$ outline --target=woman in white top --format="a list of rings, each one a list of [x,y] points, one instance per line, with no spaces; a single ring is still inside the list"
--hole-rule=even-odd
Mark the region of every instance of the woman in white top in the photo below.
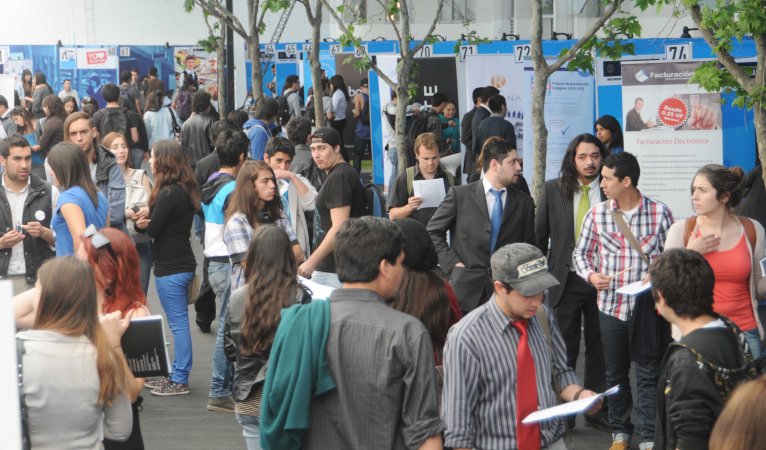
[[[157,142],[163,140],[174,140],[173,128],[174,122],[173,117],[173,113],[168,105],[164,105],[165,98],[162,91],[158,90],[151,92],[147,95],[146,108],[143,118],[147,132],[148,140],[150,148]],[[176,117],[176,121],[180,126],[180,121]]]
[[[26,292],[21,300],[12,299],[17,317],[29,314],[29,293],[39,292],[39,303],[35,306],[34,329],[17,333],[17,339],[22,343],[23,394],[28,413],[29,433],[32,449],[102,449],[102,437],[122,441],[129,437],[132,426],[132,415],[128,390],[128,368],[120,349],[120,338],[128,323],[120,320],[120,312],[106,315],[99,324],[96,287],[93,272],[87,262],[71,257],[51,259],[39,268],[37,288]]]
[[[330,89],[332,93],[332,106],[334,117],[330,122],[331,127],[339,132],[341,143],[341,153],[345,161],[349,161],[348,155],[345,148],[344,135],[344,130],[347,124],[346,115],[347,107],[349,100],[348,90],[342,76],[336,74],[330,78]]]

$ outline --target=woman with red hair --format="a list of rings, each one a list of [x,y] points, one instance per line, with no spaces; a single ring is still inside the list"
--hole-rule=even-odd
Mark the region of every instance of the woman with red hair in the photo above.
[[[141,289],[135,289],[140,285],[138,256],[134,243],[128,235],[121,231],[111,228],[104,228],[98,231],[91,225],[86,229],[77,252],[77,257],[87,262],[93,270],[97,291],[97,304],[99,316],[118,311],[123,319],[129,319],[147,316],[151,313],[146,304],[146,297]],[[134,377],[127,367],[128,393],[132,402],[133,418],[133,428],[130,436],[125,443],[104,439],[104,450],[128,448],[132,449],[143,448],[143,444],[138,411],[143,400],[139,395],[146,379]]]

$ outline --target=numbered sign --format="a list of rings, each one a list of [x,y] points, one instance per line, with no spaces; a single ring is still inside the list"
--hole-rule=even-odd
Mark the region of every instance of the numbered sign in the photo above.
[[[692,56],[691,47],[691,43],[684,43],[682,44],[669,44],[665,46],[665,54],[666,60],[690,60]]]
[[[516,63],[520,63],[524,62],[525,58],[530,56],[531,50],[531,46],[528,44],[524,44],[520,45],[514,45],[514,58]]]
[[[268,54],[274,54],[275,52],[275,45],[273,44],[266,44],[265,47],[265,52]]]
[[[335,55],[341,52],[341,45],[339,44],[334,44],[330,46],[330,53],[333,55]]]
[[[131,51],[130,47],[120,47],[119,52],[119,56],[122,57],[130,57],[131,55]]]
[[[461,45],[459,48],[459,55],[460,61],[465,61],[466,57],[470,55],[474,55],[478,54],[477,47],[476,45]]]
[[[360,47],[362,47],[364,51],[358,47],[355,47],[354,52],[355,57],[360,58],[364,57],[366,55],[364,54],[369,54],[368,52],[368,48],[367,44],[364,44]]]
[[[295,44],[287,44],[285,47],[285,53],[288,55],[293,55],[297,54],[297,45]]]
[[[312,44],[310,43],[304,43],[302,47],[302,51],[308,54],[311,53],[312,49]]]
[[[433,45],[429,44],[427,44],[422,46],[421,49],[417,51],[414,55],[415,58],[430,58],[433,54]]]

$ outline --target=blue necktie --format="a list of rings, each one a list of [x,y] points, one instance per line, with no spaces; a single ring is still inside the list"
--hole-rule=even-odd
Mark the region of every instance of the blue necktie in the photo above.
[[[495,197],[495,201],[490,218],[491,224],[490,248],[489,249],[491,255],[495,248],[502,221],[503,210],[502,197],[503,191],[500,190],[490,189],[490,191]]]

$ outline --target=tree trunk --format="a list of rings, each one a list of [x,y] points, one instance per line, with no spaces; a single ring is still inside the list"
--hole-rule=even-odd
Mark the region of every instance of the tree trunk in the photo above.
[[[218,111],[221,118],[225,118],[228,112],[228,109],[226,103],[226,78],[225,74],[226,60],[225,55],[226,33],[227,28],[226,24],[223,20],[219,20],[220,29],[220,33],[216,49],[217,66],[218,106]]]
[[[548,132],[544,118],[545,94],[548,78],[545,71],[541,71],[535,70],[532,94],[532,123],[533,145],[533,184],[532,195],[534,199],[537,199],[542,191],[545,179],[547,154],[547,142]]]
[[[259,38],[251,36],[248,43],[248,51],[250,59],[252,63],[251,84],[252,82],[252,95],[254,101],[260,99],[263,95],[263,93],[261,63],[259,45]]]
[[[402,71],[397,78],[396,89],[396,140],[397,170],[403,174],[409,164],[409,156],[407,150],[407,105],[410,101],[410,96],[407,87],[410,78],[408,74],[409,64],[401,63]],[[403,68],[407,66],[406,70]]]
[[[756,105],[754,108],[754,121],[756,133],[756,140],[758,151],[758,155],[761,165],[764,183],[766,184],[766,110]]]
[[[314,111],[316,127],[321,127],[325,126],[326,118],[324,111],[323,100],[324,95],[323,90],[321,74],[321,63],[319,59],[321,37],[322,7],[322,3],[318,2],[315,16],[312,23],[312,37],[311,60],[311,64],[314,98]]]

